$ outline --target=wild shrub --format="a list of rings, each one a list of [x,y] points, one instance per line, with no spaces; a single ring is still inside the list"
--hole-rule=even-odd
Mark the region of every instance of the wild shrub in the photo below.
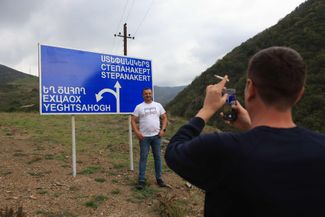
[[[22,211],[24,210],[23,209],[22,206],[19,206],[17,210],[18,211],[14,211],[14,209],[13,208],[9,208],[7,207],[4,209],[0,208],[0,217],[27,217],[26,213]]]

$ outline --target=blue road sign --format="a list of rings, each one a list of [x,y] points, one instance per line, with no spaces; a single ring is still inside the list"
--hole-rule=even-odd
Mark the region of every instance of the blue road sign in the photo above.
[[[143,101],[142,94],[143,88],[147,87],[152,88],[152,68],[150,60],[105,54],[55,47],[52,46],[40,45],[40,114],[113,114],[118,113],[129,114],[133,112],[136,105]]]

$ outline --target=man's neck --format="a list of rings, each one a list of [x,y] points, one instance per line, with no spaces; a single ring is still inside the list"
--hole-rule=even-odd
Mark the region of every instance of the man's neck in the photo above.
[[[148,100],[150,101],[143,101],[147,104],[149,104],[153,102],[153,100]]]
[[[251,128],[253,128],[259,126],[267,126],[277,128],[292,128],[296,126],[292,119],[292,115],[290,110],[284,112],[280,112],[275,110],[269,109],[265,110],[261,110],[251,115]]]

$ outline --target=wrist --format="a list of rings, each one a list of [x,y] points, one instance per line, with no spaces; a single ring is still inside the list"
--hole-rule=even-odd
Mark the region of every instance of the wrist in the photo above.
[[[203,109],[200,109],[198,113],[197,112],[196,117],[199,117],[204,120],[205,123],[207,123],[211,117],[212,117],[215,112],[211,110],[211,111],[207,109],[201,108]]]

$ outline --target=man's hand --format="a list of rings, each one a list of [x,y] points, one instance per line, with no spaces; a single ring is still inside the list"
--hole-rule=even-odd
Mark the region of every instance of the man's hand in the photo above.
[[[161,127],[160,131],[158,135],[161,137],[162,137],[166,134],[165,133],[167,126],[167,113],[165,113],[160,116],[161,120]]]
[[[136,132],[135,133],[136,136],[140,141],[144,139],[144,137],[140,131]]]
[[[159,137],[163,137],[165,134],[165,132],[162,128],[159,133]]]
[[[210,118],[223,106],[226,101],[227,97],[227,93],[222,96],[222,91],[224,88],[228,78],[227,74],[223,80],[216,84],[207,86],[206,90],[206,94],[203,106],[196,116],[201,118],[207,123]]]
[[[249,115],[246,109],[242,107],[242,105],[238,102],[240,101],[236,101],[236,104],[231,107],[237,111],[237,119],[234,121],[226,121],[224,122],[242,131],[245,131],[250,129],[251,127],[251,120]],[[222,112],[221,115],[222,116],[223,116]]]
[[[144,137],[142,133],[140,131],[137,126],[138,117],[137,117],[133,115],[131,117],[131,125],[134,132],[136,136],[140,141],[144,139]]]

